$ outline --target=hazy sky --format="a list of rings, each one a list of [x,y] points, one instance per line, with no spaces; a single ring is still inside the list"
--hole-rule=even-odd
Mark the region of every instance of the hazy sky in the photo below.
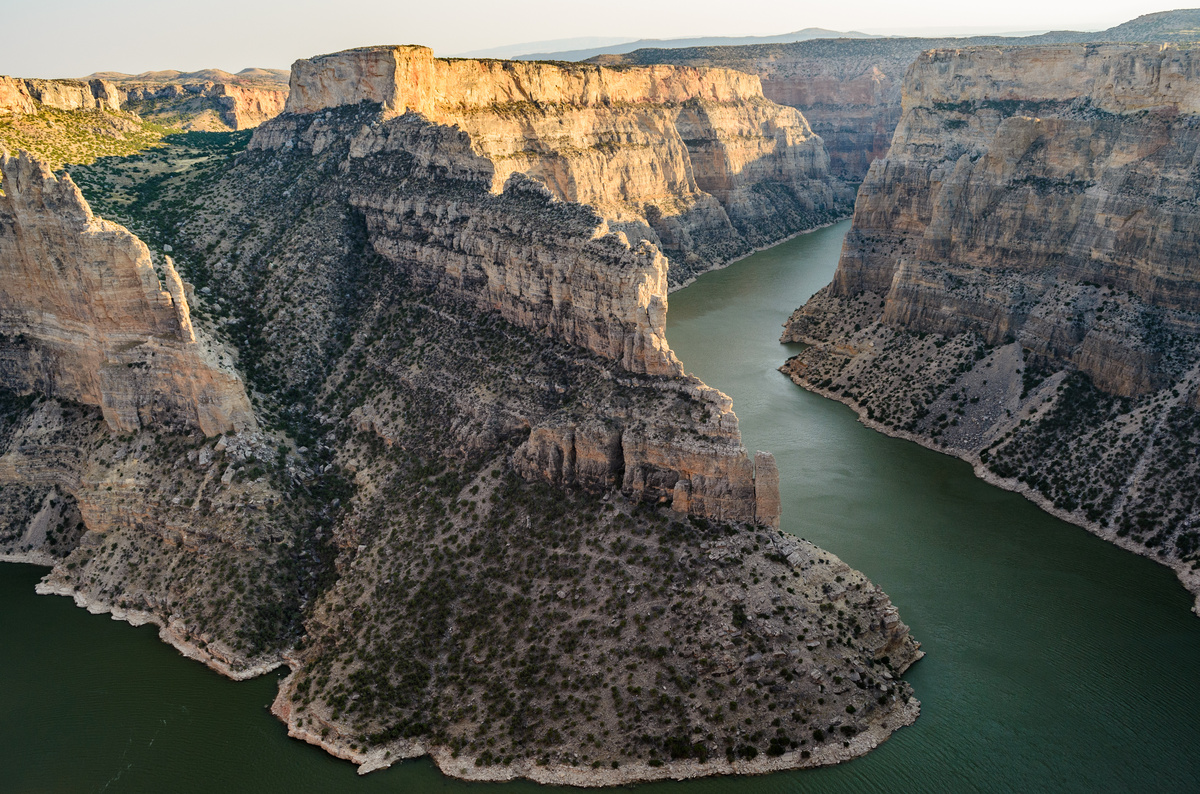
[[[892,0],[851,0],[808,2],[777,0],[594,0],[585,3],[556,0],[200,0],[186,3],[140,0],[0,0],[4,34],[0,50],[0,75],[66,77],[106,70],[136,72],[174,68],[186,71],[212,67],[235,71],[248,66],[287,68],[295,59],[367,44],[416,43],[431,45],[440,56],[512,43],[583,36],[627,36],[633,38],[666,38],[708,35],[771,35],[809,27],[876,32],[914,33],[918,29],[992,30],[1103,29],[1144,13],[1181,6],[1138,0],[1097,0],[1057,2],[1042,0],[896,2]]]

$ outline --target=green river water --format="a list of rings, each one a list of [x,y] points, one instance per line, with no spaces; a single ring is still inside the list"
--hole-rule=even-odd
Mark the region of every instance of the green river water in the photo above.
[[[785,529],[804,536],[860,569],[888,592],[928,654],[906,674],[923,704],[921,719],[860,760],[836,767],[753,778],[722,778],[638,787],[656,794],[815,792],[1119,791],[1200,791],[1200,620],[1189,611],[1191,599],[1169,571],[1046,515],[1021,498],[979,482],[960,461],[866,430],[846,407],[802,391],[775,370],[790,353],[776,341],[788,313],[831,279],[848,222],[786,242],[703,278],[670,298],[668,338],[689,371],[732,396],[748,448],[774,451],[780,466]],[[324,792],[548,792],[534,784],[472,785],[444,778],[428,761],[412,761],[359,779],[353,766],[291,739],[267,710],[278,676],[231,683],[158,641],[153,627],[134,628],[75,608],[68,598],[35,596],[32,588],[45,569],[0,564],[0,792]]]

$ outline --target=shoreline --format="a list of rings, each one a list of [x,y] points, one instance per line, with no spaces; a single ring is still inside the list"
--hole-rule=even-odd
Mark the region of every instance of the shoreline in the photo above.
[[[830,227],[839,223],[853,218],[853,212],[827,222],[805,229],[793,232],[773,242],[755,247],[750,251],[708,268],[690,276],[683,282],[676,286],[668,286],[668,295],[684,288],[690,285],[703,275],[726,268],[738,262],[806,234]]]
[[[441,773],[447,777],[474,782],[502,782],[525,779],[541,784],[591,788],[613,787],[668,780],[679,781],[706,777],[759,775],[834,765],[865,755],[891,737],[894,732],[913,724],[920,714],[920,701],[914,697],[907,702],[897,702],[895,709],[853,737],[808,748],[809,758],[802,757],[800,748],[774,758],[763,754],[751,760],[734,760],[718,756],[704,763],[693,760],[665,761],[657,767],[640,761],[611,768],[580,767],[562,764],[539,766],[534,759],[520,759],[508,765],[475,766],[476,756],[456,755],[451,748],[438,745],[428,746],[419,741],[401,740],[364,751],[351,749],[351,740],[342,736],[338,725],[321,720],[329,729],[326,737],[300,725],[286,694],[301,665],[293,649],[236,670],[230,665],[238,661],[225,658],[193,643],[176,623],[142,610],[122,608],[94,599],[66,584],[42,581],[35,586],[36,594],[66,596],[93,615],[109,614],[113,620],[123,621],[135,627],[151,624],[159,626],[158,638],[172,646],[185,658],[201,663],[231,681],[250,680],[286,666],[289,674],[280,681],[269,711],[287,727],[288,737],[319,747],[330,755],[357,765],[359,776],[391,767],[395,762],[428,756]],[[0,561],[50,566],[55,563],[33,562],[44,557],[39,554],[0,555]],[[925,655],[919,652],[913,663]],[[903,674],[912,664],[898,672]]]
[[[151,624],[159,627],[158,638],[173,647],[184,657],[200,662],[221,675],[234,681],[245,681],[268,673],[286,664],[284,655],[275,658],[267,657],[238,670],[232,667],[238,660],[225,658],[197,645],[188,639],[185,632],[173,624],[180,621],[165,621],[161,616],[140,610],[123,608],[93,599],[68,585],[52,583],[42,580],[34,587],[37,595],[53,595],[71,597],[77,606],[85,609],[92,615],[110,614],[112,620],[123,621],[135,627]]]
[[[1124,550],[1146,558],[1173,571],[1178,581],[1193,598],[1192,612],[1200,617],[1200,570],[1195,570],[1181,562],[1157,557],[1128,538],[1118,537],[1115,529],[1102,527],[1098,524],[1060,509],[1040,493],[1015,479],[1002,478],[987,468],[976,453],[958,448],[938,446],[930,440],[907,431],[894,429],[868,418],[863,410],[839,396],[783,371],[784,364],[778,369],[784,376],[805,390],[844,405],[855,413],[859,423],[886,436],[914,443],[927,449],[959,459],[971,465],[975,477],[988,484],[1020,495],[1048,514],[1085,531]]]
[[[288,736],[318,747],[336,757],[358,765],[358,774],[363,775],[391,767],[395,762],[428,756],[441,773],[450,778],[474,782],[503,782],[525,779],[541,784],[591,788],[615,787],[668,780],[679,781],[705,777],[758,775],[835,765],[861,756],[878,747],[896,731],[913,724],[920,713],[920,703],[915,697],[902,704],[883,720],[847,740],[822,745],[810,751],[810,757],[803,759],[801,750],[791,750],[776,758],[761,754],[753,760],[729,761],[722,757],[702,763],[694,760],[663,762],[659,767],[643,762],[633,762],[614,769],[607,767],[596,768],[554,764],[541,766],[531,759],[520,759],[508,765],[475,766],[476,756],[454,753],[448,746],[424,746],[421,742],[401,740],[365,751],[350,749],[349,742],[334,735],[333,725],[327,737],[299,725],[290,702],[285,699],[285,692],[295,672],[280,681],[278,693],[270,708],[271,713],[287,725]]]

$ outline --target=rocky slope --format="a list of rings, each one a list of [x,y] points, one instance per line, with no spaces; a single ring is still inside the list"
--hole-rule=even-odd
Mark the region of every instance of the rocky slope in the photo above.
[[[1027,494],[1055,513],[1175,568],[1192,591],[1200,590],[1196,449],[1200,441],[1200,360],[1195,352],[1200,309],[1194,162],[1200,149],[1196,50],[1128,45],[983,48],[926,53],[914,65],[906,78],[904,113],[887,159],[876,162],[864,182],[834,282],[790,319],[783,338],[815,344],[784,367],[796,381],[847,402],[878,427],[960,455],[987,478]]]
[[[799,109],[827,146],[832,174],[856,183],[864,179],[873,160],[884,158],[901,114],[901,91],[907,69],[921,53],[933,49],[973,47],[984,45],[1036,45],[1089,42],[1140,42],[1191,41],[1200,38],[1200,10],[1192,9],[1149,14],[1107,30],[1087,33],[1060,31],[1027,37],[911,38],[814,40],[783,44],[665,49],[645,49],[619,56],[599,56],[592,61],[603,64],[670,64],[735,69],[760,77],[766,99]]]
[[[368,101],[382,104],[385,117],[413,111],[436,123],[456,126],[468,134],[473,150],[490,161],[492,190],[499,192],[511,174],[520,172],[540,181],[558,198],[590,205],[632,240],[648,240],[671,257],[669,277],[672,286],[754,248],[831,219],[849,208],[850,193],[828,175],[828,159],[821,142],[799,113],[764,100],[758,79],[724,70],[661,67],[614,69],[562,64],[437,59],[424,47],[382,47],[348,51],[296,63],[287,110],[296,114]]]
[[[294,735],[371,769],[427,753],[450,775],[482,779],[526,778],[583,785],[820,765],[860,755],[915,718],[918,706],[900,675],[921,653],[884,593],[838,559],[778,531],[778,474],[768,453],[746,454],[728,397],[683,374],[662,333],[667,301],[666,260],[650,241],[630,239],[589,206],[562,200],[541,183],[516,173],[497,183],[495,165],[464,130],[353,97],[282,115],[259,128],[246,152],[159,171],[121,201],[107,197],[106,162],[78,171],[98,207],[126,213],[156,248],[170,246],[195,293],[191,320],[226,345],[252,392],[260,431],[228,434],[216,442],[164,425],[112,437],[91,407],[6,395],[0,411],[1,541],[10,556],[59,561],[43,588],[135,621],[155,620],[168,640],[231,675],[246,676],[286,661],[292,669],[273,707]],[[93,528],[96,501],[126,512]]]

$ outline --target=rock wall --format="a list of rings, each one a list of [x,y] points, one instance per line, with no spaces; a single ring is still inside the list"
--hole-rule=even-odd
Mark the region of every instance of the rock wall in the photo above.
[[[24,81],[6,76],[0,76],[0,114],[30,114],[36,112],[36,106],[25,85]]]
[[[36,114],[39,105],[67,111],[82,110],[131,111],[147,118],[178,125],[189,130],[221,131],[253,128],[283,111],[288,95],[286,87],[272,84],[220,82],[209,80],[186,80],[178,82],[144,82],[95,78],[84,80],[23,79],[0,76],[0,113]]]
[[[20,81],[31,98],[42,105],[62,110],[88,110],[97,109],[113,111],[120,110],[120,97],[114,85],[109,81],[94,79],[89,81],[65,80],[24,79]],[[33,110],[25,110],[22,112],[36,112]]]
[[[125,432],[153,423],[179,423],[200,428],[207,436],[252,426],[254,420],[242,383],[233,372],[219,367],[195,338],[181,281],[169,259],[163,264],[161,283],[145,245],[126,229],[95,217],[68,175],[57,179],[45,165],[24,155],[0,159],[4,191],[0,204],[0,385],[21,392],[39,391],[49,395],[101,407],[111,430]]]
[[[306,114],[361,102],[379,103],[385,119],[411,111],[437,123],[457,126],[469,135],[473,149],[492,162],[492,189],[499,192],[511,174],[522,172],[544,183],[558,198],[590,205],[634,240],[647,239],[670,255],[672,285],[754,248],[834,217],[849,205],[849,193],[830,181],[826,151],[800,114],[765,100],[758,79],[731,71],[660,66],[632,69],[541,63],[436,59],[425,47],[380,47],[346,51],[295,63],[287,108],[289,113]]]
[[[784,44],[702,47],[640,50],[622,55],[601,55],[590,61],[599,64],[666,64],[733,69],[759,76],[766,99],[799,109],[824,142],[830,157],[830,173],[855,183],[863,181],[873,160],[885,158],[893,135],[902,114],[902,88],[907,70],[919,55],[930,50],[988,46],[1037,46],[1099,42],[1165,42],[1194,40],[1200,14],[1195,8],[1147,15],[1104,31],[1088,32],[1057,31],[1028,37],[821,39]]]
[[[185,129],[238,130],[253,128],[282,112],[287,102],[288,92],[286,88],[205,81],[173,83],[140,83],[132,81],[123,81],[115,84],[120,94],[121,107],[145,117],[180,123]]]
[[[833,283],[791,318],[783,338],[818,342],[787,367],[794,378],[856,405],[873,421],[975,459],[986,475],[1025,489],[1064,516],[1119,538],[1140,537],[1138,549],[1170,562],[1194,559],[1192,521],[1200,516],[1192,487],[1173,484],[1191,468],[1171,460],[1189,459],[1197,380],[1196,336],[1200,329],[1200,217],[1194,163],[1200,151],[1196,50],[1128,45],[1033,47],[926,52],[912,67],[905,82],[904,111],[888,157],[871,165]],[[919,369],[928,382],[912,380]]]
[[[753,521],[758,514],[754,467],[743,448],[730,398],[685,375],[665,337],[668,281],[666,257],[648,240],[634,242],[587,206],[558,199],[545,185],[519,174],[509,175],[501,191],[493,192],[494,166],[463,130],[427,122],[416,114],[390,115],[371,105],[344,105],[319,114],[284,114],[256,131],[245,162],[245,181],[281,180],[275,190],[303,197],[309,189],[287,182],[287,174],[336,168],[338,174],[315,186],[323,206],[343,202],[362,223],[363,243],[418,287],[432,290],[443,300],[502,317],[511,324],[615,363],[623,373],[617,380],[651,400],[641,408],[592,397],[593,411],[583,416],[528,406],[518,412],[531,434],[514,456],[514,465],[525,477],[601,491],[613,487],[648,501],[675,504],[681,512],[726,520]],[[271,334],[284,338],[310,334],[326,321],[281,316]],[[308,203],[299,203],[278,220],[285,224]],[[280,253],[264,250],[255,256],[279,261]],[[277,176],[269,170],[274,162],[287,163]],[[763,498],[769,503],[771,486],[762,483]],[[315,339],[310,347],[324,348],[329,342]],[[296,268],[306,261],[289,252]],[[298,361],[280,365],[299,372]],[[501,402],[520,403],[514,393]],[[284,328],[295,319],[305,327]],[[330,237],[329,232],[313,230],[312,235]]]

